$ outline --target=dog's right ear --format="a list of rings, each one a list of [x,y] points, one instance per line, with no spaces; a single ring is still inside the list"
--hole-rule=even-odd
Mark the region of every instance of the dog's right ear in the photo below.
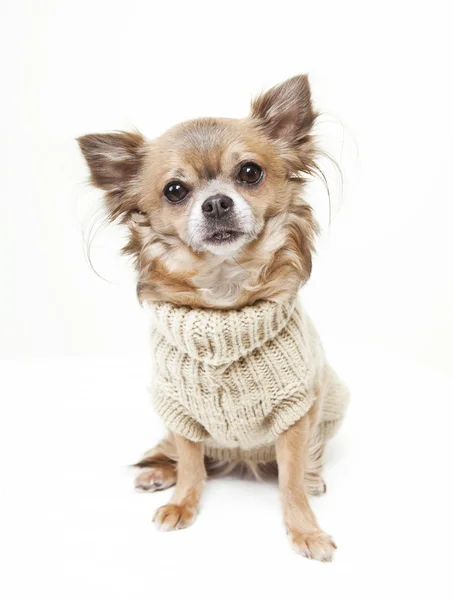
[[[77,140],[90,170],[92,184],[108,192],[124,192],[139,172],[142,164],[145,143],[145,139],[140,133],[116,132],[105,134],[92,134],[81,136]]]

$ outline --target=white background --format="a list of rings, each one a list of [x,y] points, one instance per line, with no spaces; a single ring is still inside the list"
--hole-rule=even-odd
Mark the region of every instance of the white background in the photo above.
[[[332,593],[358,598],[426,594],[439,598],[452,597],[447,558],[451,555],[451,420],[453,416],[453,197],[451,179],[453,152],[451,19],[445,2],[288,2],[266,3],[63,1],[1,1],[2,70],[0,168],[0,381],[5,533],[1,537],[12,565],[3,581],[7,598],[142,598],[146,595],[176,597],[270,597],[287,594],[323,598]],[[332,361],[351,387],[353,402],[347,423],[331,447],[326,474],[328,494],[313,503],[322,525],[335,536],[339,549],[333,565],[313,564],[291,553],[286,544],[275,485],[225,480],[209,484],[199,519],[192,529],[170,535],[156,534],[150,521],[153,512],[169,495],[134,495],[131,475],[125,467],[156,441],[162,429],[148,404],[147,322],[135,296],[133,272],[119,255],[121,231],[100,228],[92,243],[92,261],[101,278],[87,265],[84,244],[102,223],[99,193],[86,186],[87,172],[73,138],[85,133],[136,127],[151,138],[180,120],[201,116],[245,116],[252,95],[301,71],[310,73],[316,106],[324,113],[319,139],[343,168],[343,192],[334,169],[324,164],[330,182],[333,218],[329,228],[326,193],[318,182],[309,191],[323,228],[312,279],[301,294],[321,333]]]

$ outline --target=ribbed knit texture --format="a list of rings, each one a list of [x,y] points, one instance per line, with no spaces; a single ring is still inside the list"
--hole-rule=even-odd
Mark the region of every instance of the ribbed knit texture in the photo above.
[[[275,441],[277,436],[301,418],[313,404],[317,388],[322,405],[322,416],[318,432],[325,438],[331,437],[339,425],[348,401],[347,390],[327,363],[317,334],[309,318],[295,301],[284,306],[268,300],[239,310],[215,310],[180,308],[168,303],[152,303],[153,324],[152,333],[156,369],[153,381],[153,396],[155,407],[169,429],[194,441],[204,441],[205,453],[212,458],[223,459],[267,461],[275,458]]]

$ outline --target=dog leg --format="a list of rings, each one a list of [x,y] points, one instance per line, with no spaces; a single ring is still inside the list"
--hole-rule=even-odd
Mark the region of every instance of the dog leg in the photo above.
[[[317,426],[312,435],[309,445],[308,458],[306,466],[305,481],[306,488],[309,495],[319,496],[325,493],[327,488],[322,475],[324,459],[325,442]]]
[[[326,562],[332,560],[336,546],[331,537],[321,530],[312,511],[308,501],[305,482],[308,447],[315,419],[310,412],[278,437],[276,444],[276,448],[279,476],[279,483],[285,524],[290,542],[295,551],[310,559],[315,559]]]
[[[174,433],[174,439],[178,457],[176,487],[170,503],[159,508],[155,513],[154,520],[157,528],[162,531],[170,531],[184,528],[192,524],[196,517],[201,496],[206,479],[206,472],[204,461],[203,445],[186,439]]]

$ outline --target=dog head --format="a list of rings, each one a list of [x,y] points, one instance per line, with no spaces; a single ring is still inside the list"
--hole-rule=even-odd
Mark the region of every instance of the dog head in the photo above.
[[[259,96],[252,104],[251,114],[246,119],[198,119],[177,125],[151,142],[138,133],[87,134],[78,140],[90,170],[92,183],[104,191],[108,210],[112,220],[120,217],[129,227],[131,240],[125,250],[135,256],[139,274],[139,293],[143,298],[172,301],[192,305],[242,305],[257,300],[261,288],[265,297],[271,295],[269,284],[292,271],[291,279],[296,287],[309,276],[315,225],[309,208],[300,197],[305,175],[315,170],[315,149],[310,134],[316,115],[312,107],[307,76],[297,76]],[[224,292],[217,290],[218,301],[213,300],[212,285],[221,286],[222,273],[229,290],[236,277],[236,298],[221,302]],[[227,265],[238,265],[251,274],[249,278],[232,274]],[[211,272],[211,284],[203,272]]]

